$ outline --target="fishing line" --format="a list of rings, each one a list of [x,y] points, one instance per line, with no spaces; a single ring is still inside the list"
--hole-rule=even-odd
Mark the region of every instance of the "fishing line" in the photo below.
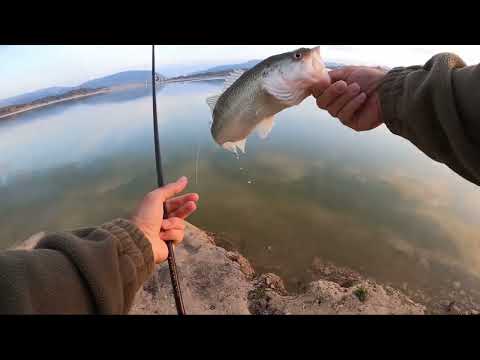
[[[164,187],[164,181],[161,160],[161,158],[158,129],[157,109],[156,98],[156,83],[155,60],[155,45],[152,45],[152,93],[153,115],[154,138],[155,148],[156,167],[158,187]],[[171,241],[166,241],[168,252],[168,262],[174,297],[178,315],[185,315],[185,312],[182,295],[177,271],[173,245]],[[163,203],[163,219],[169,218],[166,207],[166,202]]]
[[[198,185],[198,169],[199,159],[200,149],[200,145],[197,141],[197,150],[196,154],[195,169],[195,184]]]

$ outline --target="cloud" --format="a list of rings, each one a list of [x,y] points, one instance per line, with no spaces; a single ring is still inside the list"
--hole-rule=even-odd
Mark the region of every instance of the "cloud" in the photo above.
[[[412,177],[392,175],[384,178],[405,200],[411,203],[409,211],[415,214],[419,222],[427,220],[434,224],[442,238],[431,239],[426,247],[419,247],[391,231],[385,231],[385,238],[396,248],[411,256],[417,255],[429,261],[436,261],[440,263],[458,268],[473,275],[477,276],[480,271],[480,244],[478,240],[478,225],[465,219],[464,213],[475,214],[480,213],[480,190],[470,191],[465,183],[459,187],[444,178],[436,178],[436,181],[419,181]],[[457,249],[456,254],[444,251],[442,243],[446,239]]]

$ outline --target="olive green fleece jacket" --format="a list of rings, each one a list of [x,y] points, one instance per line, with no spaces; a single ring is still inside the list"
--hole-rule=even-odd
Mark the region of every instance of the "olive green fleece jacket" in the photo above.
[[[43,238],[32,251],[7,251],[0,254],[0,313],[57,314],[124,314],[129,311],[136,292],[152,272],[154,264],[151,245],[136,226],[127,220],[119,219],[98,227],[66,233],[51,234]],[[392,69],[387,75],[379,88],[380,101],[385,124],[394,133],[408,139],[431,158],[445,164],[462,176],[480,186],[480,66],[467,67],[461,59],[452,54],[439,54],[422,66]]]
[[[415,66],[404,68],[393,68],[387,75],[379,88],[380,99],[384,122],[391,132],[407,139],[431,158],[446,165],[464,178],[480,186],[480,66],[467,66],[456,54],[444,53],[435,56],[423,66]]]
[[[136,293],[145,280],[152,274],[154,266],[154,257],[150,243],[140,230],[132,222],[122,219],[118,219],[98,227],[83,229],[71,232],[50,234],[41,239],[33,250],[16,250],[0,252],[0,314],[124,314],[128,313]]]

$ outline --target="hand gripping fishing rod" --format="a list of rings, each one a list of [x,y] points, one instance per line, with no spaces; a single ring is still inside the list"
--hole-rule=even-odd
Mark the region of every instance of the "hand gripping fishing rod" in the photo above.
[[[156,167],[158,187],[163,187],[164,185],[163,171],[162,170],[160,149],[158,129],[156,98],[156,83],[155,60],[155,45],[152,45],[152,90],[153,112],[154,140],[155,145]],[[178,315],[185,315],[185,312],[182,295],[177,271],[173,245],[171,241],[166,241],[168,252],[168,262],[174,297]],[[166,205],[166,201],[163,204],[163,217],[165,220],[168,216]]]

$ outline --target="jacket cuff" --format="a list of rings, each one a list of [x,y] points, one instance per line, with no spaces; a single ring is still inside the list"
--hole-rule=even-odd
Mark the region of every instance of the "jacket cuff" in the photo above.
[[[399,115],[399,103],[404,90],[405,78],[411,73],[422,68],[418,66],[419,67],[400,67],[390,70],[384,78],[378,89],[383,120],[385,124],[391,132],[397,135],[400,135],[404,133],[403,125],[400,120]]]
[[[128,256],[134,264],[137,272],[138,285],[146,281],[154,270],[154,256],[151,244],[140,229],[133,222],[123,219],[116,219],[112,221],[104,224],[99,228],[106,230],[118,240],[118,245],[119,257]]]

